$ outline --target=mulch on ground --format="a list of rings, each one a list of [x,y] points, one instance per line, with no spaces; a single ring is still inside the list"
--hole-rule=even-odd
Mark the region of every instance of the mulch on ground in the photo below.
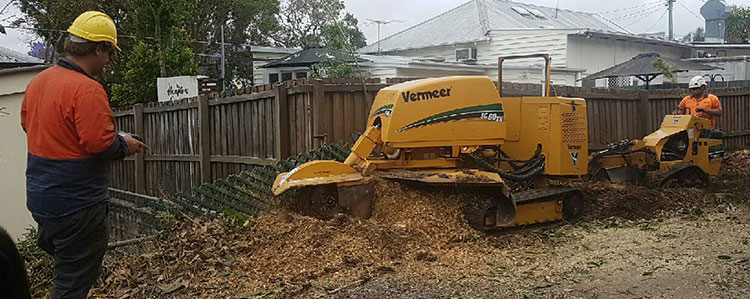
[[[465,222],[461,213],[462,205],[469,195],[456,190],[416,187],[379,179],[376,183],[378,198],[372,219],[362,220],[340,214],[330,220],[321,220],[281,209],[270,211],[254,219],[246,226],[231,224],[223,220],[208,221],[181,219],[174,223],[164,238],[158,241],[158,250],[148,254],[132,256],[115,254],[106,264],[106,269],[96,293],[115,298],[173,297],[178,298],[249,298],[268,295],[279,297],[300,296],[328,296],[376,277],[399,271],[419,275],[437,272],[451,274],[474,275],[473,265],[489,264],[488,256],[505,256],[509,248],[544,246],[546,241],[535,232],[523,229],[497,235],[487,235],[471,229]],[[583,221],[607,219],[614,217],[630,220],[647,219],[667,213],[713,206],[719,201],[729,204],[748,201],[746,180],[750,171],[750,150],[728,154],[721,176],[714,179],[715,186],[704,190],[692,188],[657,189],[631,184],[613,184],[600,182],[570,183],[584,191],[586,203]]]

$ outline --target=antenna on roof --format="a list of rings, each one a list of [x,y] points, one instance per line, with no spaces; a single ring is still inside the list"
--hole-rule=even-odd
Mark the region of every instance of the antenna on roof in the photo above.
[[[380,26],[382,25],[386,25],[392,23],[394,23],[407,22],[403,20],[387,20],[369,19],[370,18],[366,19],[374,24],[377,24],[377,35],[378,33],[377,40],[377,52],[379,56],[381,51],[380,44]]]
[[[557,18],[558,16],[559,4],[559,0],[556,1],[555,13],[554,17]]]

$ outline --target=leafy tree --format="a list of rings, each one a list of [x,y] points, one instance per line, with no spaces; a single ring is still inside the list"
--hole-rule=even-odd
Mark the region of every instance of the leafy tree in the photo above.
[[[123,24],[128,11],[126,1],[107,1],[85,0],[58,0],[54,1],[42,0],[17,0],[13,3],[18,7],[21,12],[11,23],[15,26],[25,26],[37,29],[36,34],[41,38],[43,43],[49,47],[42,53],[48,53],[45,51],[52,51],[52,55],[46,57],[45,61],[50,62],[54,61],[62,51],[62,47],[64,39],[67,35],[66,30],[77,16],[84,11],[93,10],[98,10],[107,13],[118,25],[118,30]]]
[[[672,84],[676,84],[677,80],[676,75],[675,76],[673,65],[670,64],[665,61],[661,58],[657,58],[652,64],[653,67],[660,71],[662,75],[668,79],[669,79]]]
[[[224,29],[226,56],[226,80],[235,79],[243,83],[250,83],[253,76],[252,53],[248,44],[263,46],[270,46],[272,42],[272,36],[279,28],[276,16],[279,12],[279,0],[196,0],[195,11],[190,21],[184,25],[192,35],[209,43],[194,43],[194,51],[199,54],[203,73],[212,77],[220,77],[221,26],[224,25]]]
[[[224,24],[227,47],[227,78],[252,78],[252,56],[246,44],[271,45],[279,29],[277,18],[279,10],[279,0],[116,0],[110,1],[88,0],[15,0],[22,14],[13,21],[14,25],[36,28],[41,41],[53,50],[46,61],[54,62],[61,53],[63,40],[67,36],[66,29],[81,12],[89,10],[102,11],[112,17],[118,29],[118,45],[124,50],[111,57],[111,63],[99,78],[107,91],[112,91],[114,85],[118,85],[116,93],[112,93],[115,103],[130,103],[156,100],[156,94],[151,92],[152,88],[139,89],[136,82],[150,80],[160,76],[193,75],[197,73],[196,56],[189,56],[197,53],[197,57],[215,56],[219,53],[221,25]],[[206,74],[218,76],[220,59],[212,57]],[[154,66],[150,63],[156,58],[156,72],[145,69]],[[36,52],[47,53],[48,49],[39,51],[35,48]],[[137,62],[130,63],[131,57]],[[115,99],[121,96],[126,98]],[[136,61],[146,62],[141,64]]]
[[[333,37],[337,34],[344,35],[341,37],[345,38],[349,45],[355,49],[361,48],[367,45],[365,35],[358,29],[358,21],[355,16],[347,12],[339,21],[323,28],[323,41],[325,45],[331,40],[337,38]]]
[[[166,73],[162,75],[161,68],[160,56],[154,49],[143,42],[139,42],[135,47],[127,63],[127,69],[124,73],[121,84],[113,84],[112,91],[112,102],[117,106],[134,104],[152,102],[157,100],[157,88],[156,81],[157,77],[166,77],[182,75],[192,75],[197,74],[197,67],[192,50],[188,47],[184,46],[184,42],[173,42],[166,48],[164,56],[166,59],[163,63]]]
[[[127,71],[124,73],[121,84],[115,84],[112,88],[112,101],[116,106],[120,106],[132,104],[140,102],[148,102],[155,101],[157,95],[155,78],[159,76],[159,62],[156,53],[148,46],[144,43],[140,41],[134,48],[127,63]]]
[[[700,42],[705,41],[705,32],[703,28],[699,26],[693,34],[692,42],[693,41]]]
[[[728,43],[746,43],[750,42],[750,8],[744,7],[734,7],[732,10],[732,14],[727,18],[726,23],[725,41]]]
[[[682,42],[700,42],[705,41],[705,33],[703,27],[699,27],[693,32],[688,33],[684,38],[683,36]]]
[[[136,45],[127,53],[127,61],[125,67],[118,70],[120,77],[118,82],[112,85],[112,101],[114,105],[123,105],[157,101],[156,81],[158,77],[165,77],[197,74],[197,66],[191,46],[191,35],[181,27],[191,16],[194,11],[193,6],[185,0],[131,0],[130,5],[130,28],[138,41]]]
[[[145,39],[144,37],[152,36],[156,47],[159,65],[159,75],[163,77],[167,75],[166,54],[166,48],[171,46],[174,41],[174,36],[178,34],[180,30],[179,26],[182,22],[190,17],[190,4],[185,0],[133,0],[133,12],[136,22],[136,36]],[[182,37],[189,37],[182,33]]]
[[[354,77],[358,72],[356,67],[351,65],[356,63],[356,49],[366,45],[365,38],[357,26],[357,19],[352,15],[348,13],[339,19],[340,12],[334,13],[335,7],[330,7],[332,22],[323,27],[322,32],[322,39],[324,47],[324,60],[317,64],[313,67],[317,74],[325,77],[340,78]]]
[[[290,48],[297,47],[303,47],[313,45],[320,45],[322,42],[322,32],[324,27],[331,24],[339,19],[339,15],[345,7],[342,0],[287,0],[282,6],[282,13],[278,15],[280,28],[275,37],[276,43],[282,46]]]

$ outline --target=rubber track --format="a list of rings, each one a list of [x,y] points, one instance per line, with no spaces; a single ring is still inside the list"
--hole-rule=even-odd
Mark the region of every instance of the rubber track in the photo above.
[[[681,175],[680,173],[689,168],[695,167],[702,172],[702,170],[697,166],[693,164],[683,163],[673,167],[668,170],[668,171],[660,173],[652,179],[651,183],[652,187],[661,187],[664,182],[675,177],[679,177]],[[708,184],[709,182],[705,180],[706,177],[704,172],[704,184]]]

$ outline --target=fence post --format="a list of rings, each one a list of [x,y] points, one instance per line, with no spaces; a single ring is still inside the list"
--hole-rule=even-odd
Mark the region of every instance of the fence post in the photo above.
[[[209,113],[208,96],[204,94],[199,96],[198,109],[199,141],[199,156],[201,176],[201,183],[207,183],[211,181],[211,162],[210,139],[210,124]]]
[[[318,79],[312,79],[313,86],[311,102],[310,103],[313,117],[312,118],[312,129],[313,147],[318,148],[327,142],[324,127],[326,120],[323,118],[321,109],[323,109],[324,101],[324,84],[322,80]]]
[[[135,179],[135,192],[141,194],[146,194],[146,176],[145,161],[144,157],[146,152],[140,152],[135,155],[134,160],[135,165],[134,169]],[[144,131],[143,110],[143,104],[139,103],[133,106],[134,114],[134,126],[135,134],[143,138],[145,130]]]
[[[639,103],[639,108],[640,106],[638,120],[639,124],[638,126],[641,138],[648,135],[651,130],[649,123],[652,117],[651,104],[650,106],[649,96],[647,91],[638,91]]]
[[[274,102],[274,112],[277,124],[274,128],[275,143],[274,152],[274,157],[279,160],[283,160],[289,156],[289,140],[290,136],[289,125],[289,117],[287,93],[287,87],[285,83],[273,85],[275,97]]]

